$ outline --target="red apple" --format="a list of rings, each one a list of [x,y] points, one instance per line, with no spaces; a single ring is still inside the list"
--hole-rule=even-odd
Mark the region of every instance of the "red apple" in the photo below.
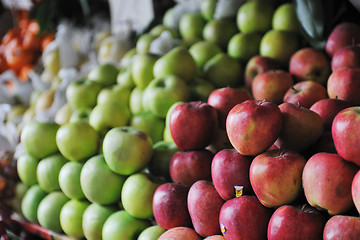
[[[337,50],[333,56],[331,61],[332,71],[334,71],[340,68],[347,67],[360,67],[360,44],[355,44],[357,45],[351,45],[343,47]]]
[[[360,171],[358,171],[354,178],[352,182],[351,191],[353,201],[356,208],[359,213],[360,213]]]
[[[226,130],[230,141],[234,148],[242,155],[251,155],[253,156],[265,151],[273,144],[279,135],[282,127],[282,115],[280,110],[276,104],[266,101],[252,100],[248,100],[239,104],[238,104],[232,108],[228,115],[226,123]]]
[[[159,240],[182,240],[186,239],[197,240],[202,240],[202,238],[196,233],[194,229],[187,227],[174,227],[164,232],[158,239]]]
[[[243,187],[244,194],[252,193],[252,190],[249,178],[249,171],[252,157],[242,155],[234,149],[225,149],[218,152],[214,157],[212,161],[211,171],[212,179],[214,185],[216,189],[219,194],[224,200],[228,200],[235,197],[234,187],[237,186]]]
[[[268,240],[290,239],[295,240],[315,240],[322,239],[323,233],[323,229],[326,223],[327,219],[326,215],[319,211],[307,205],[303,205],[302,207],[297,207],[289,205],[283,205],[275,210],[269,222],[267,234]]]
[[[245,101],[248,100],[252,99],[252,97],[249,92],[243,89],[237,88],[227,87],[223,87],[225,88],[219,88],[212,91],[209,96],[208,99],[207,103],[215,108],[218,112],[219,121],[219,125],[221,128],[225,128],[226,122],[226,118],[229,112],[235,105]]]
[[[323,121],[325,131],[331,129],[332,124],[333,120],[337,113],[346,108],[351,106],[349,103],[343,100],[332,98],[324,98],[326,99],[321,99],[314,103],[309,109],[319,114]]]
[[[279,137],[276,142],[276,145],[281,149],[291,150],[301,152],[307,149],[319,139],[323,132],[323,123],[321,117],[316,113],[306,108],[289,103],[283,103],[279,105],[283,118],[283,126]]]
[[[360,67],[356,68],[346,67],[345,68],[341,68],[333,72],[330,76],[327,83],[327,90],[329,98],[337,98],[348,102],[352,105],[360,105]]]
[[[327,91],[325,87],[319,83],[309,80],[305,80],[307,81],[301,81],[297,83],[290,88],[288,90],[285,94],[283,100],[283,102],[291,103],[296,105],[300,104],[301,106],[305,108],[309,108],[318,100],[327,98]]]
[[[245,86],[250,89],[254,78],[257,74],[271,70],[280,69],[281,67],[280,63],[279,63],[275,60],[272,58],[267,57],[259,55],[256,55],[251,58],[250,58],[245,67]]]
[[[165,229],[170,229],[176,227],[191,227],[191,219],[188,211],[187,202],[187,198],[189,187],[176,183],[164,183],[159,186],[155,191],[153,197],[153,212],[155,220],[159,226]]]
[[[360,166],[360,120],[360,106],[356,106],[347,108],[339,112],[335,117],[333,121],[332,128],[332,136],[334,141],[335,147],[339,155],[346,160],[354,163]]]
[[[189,213],[195,230],[200,236],[205,237],[217,234],[221,234],[219,223],[218,219],[219,219],[220,210],[224,202],[224,201],[217,192],[213,185],[211,181],[199,180],[193,184],[190,188],[187,201]]]
[[[325,50],[327,54],[331,57],[334,55],[337,50],[345,46],[356,44],[360,43],[360,25],[350,22],[342,22],[337,25],[332,31],[329,36],[326,42]]]
[[[355,240],[359,239],[360,233],[360,219],[359,217],[343,215],[338,215],[331,217],[327,222],[324,228],[323,235],[323,240],[335,240],[340,239]]]
[[[218,121],[217,110],[213,107],[206,103],[198,101],[192,102],[184,102],[177,105],[173,110],[170,115],[170,122],[169,120],[170,131],[173,139],[178,148],[183,151],[188,150],[201,149],[205,147],[210,144],[217,130],[218,126]]]
[[[174,154],[171,159],[169,166],[170,175],[173,182],[179,183],[190,187],[194,183],[199,180],[211,180],[211,163],[214,155],[210,151],[206,150],[195,150],[191,151],[179,151]]]
[[[264,100],[272,102],[276,104],[280,104],[283,102],[283,98],[285,94],[293,85],[293,81],[292,77],[290,73],[283,70],[272,70],[257,74],[253,80],[252,85],[252,93],[255,100]]]
[[[306,80],[314,81],[320,84],[325,84],[331,72],[330,65],[330,61],[324,52],[320,50],[311,47],[307,47],[298,50],[291,56],[289,64],[289,71],[292,75],[296,81],[308,81]]]
[[[227,240],[221,235],[211,235],[213,236],[209,236],[204,239],[205,240]]]
[[[297,152],[291,151],[282,152],[278,150],[271,150],[258,155],[254,158],[251,164],[249,174],[250,182],[256,196],[263,205],[270,208],[279,206],[293,202],[299,195],[302,191],[302,180],[301,182],[302,172],[306,162],[305,158]]]
[[[358,170],[356,165],[346,161],[337,154],[334,154],[321,152],[313,155],[307,162],[304,168],[302,178],[305,196],[309,204],[313,207],[327,211],[331,215],[341,214],[344,213],[354,205],[352,200],[351,191],[351,185],[354,177]]]
[[[224,203],[221,209],[219,219],[220,226],[224,237],[228,240],[234,240],[238,239],[247,240],[261,240],[266,239],[267,233],[267,229],[268,223],[272,214],[272,210],[263,206],[255,196],[241,196],[229,200]]]

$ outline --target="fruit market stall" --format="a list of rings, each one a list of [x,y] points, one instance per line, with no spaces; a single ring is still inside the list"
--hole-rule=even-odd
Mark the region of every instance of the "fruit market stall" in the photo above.
[[[0,221],[0,239],[83,239],[94,240],[205,239],[209,240],[236,239],[360,239],[360,136],[359,132],[360,86],[360,7],[357,1],[255,0],[188,0],[168,1],[152,0],[66,1],[54,0],[24,1],[21,9],[14,1],[2,0],[2,9],[13,18],[1,41],[0,50]]]

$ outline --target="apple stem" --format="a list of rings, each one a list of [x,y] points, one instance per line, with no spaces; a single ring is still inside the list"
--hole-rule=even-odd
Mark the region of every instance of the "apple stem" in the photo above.
[[[298,101],[298,107],[301,107],[301,103],[302,102]]]

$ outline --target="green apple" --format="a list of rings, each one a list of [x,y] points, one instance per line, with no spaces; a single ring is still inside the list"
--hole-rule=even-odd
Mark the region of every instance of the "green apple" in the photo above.
[[[156,61],[153,69],[154,77],[159,78],[164,77],[168,75],[176,75],[183,79],[184,81],[189,82],[196,76],[197,72],[197,68],[196,63],[186,47],[178,46],[172,49]]]
[[[168,31],[174,39],[175,38],[179,38],[179,34],[178,34],[177,30],[174,29],[164,25],[165,24],[159,24],[155,26],[148,32],[152,35],[156,36],[160,36],[164,31]]]
[[[97,104],[101,104],[108,101],[112,101],[115,100],[127,105],[129,104],[129,101],[131,90],[129,87],[125,87],[118,84],[116,84],[109,87],[105,88],[104,88],[100,91],[97,100]]]
[[[116,211],[115,208],[109,206],[97,204],[98,203],[91,203],[86,209],[83,214],[83,218],[82,225],[84,235],[87,240],[97,240],[102,239],[102,229],[105,222],[110,215]]]
[[[55,191],[48,194],[40,201],[37,212],[38,221],[41,226],[49,230],[60,233],[62,230],[60,222],[60,213],[62,208],[70,199],[65,196],[61,191]]]
[[[272,22],[272,28],[275,30],[279,30],[288,31],[296,33],[300,33],[300,28],[299,23],[296,12],[294,3],[290,2],[288,3],[284,3],[277,7],[273,15]]]
[[[129,107],[131,114],[136,114],[144,111],[143,105],[142,104],[142,100],[144,89],[138,88],[140,87],[135,87],[131,92],[129,102]]]
[[[238,33],[233,36],[230,40],[228,44],[227,51],[228,55],[241,61],[245,63],[252,57],[259,54],[259,49],[262,36],[260,33],[256,32],[252,32],[250,33]]]
[[[83,78],[74,81],[70,83],[66,89],[66,98],[69,105],[72,109],[91,108],[95,106],[97,102],[97,98],[99,93],[102,88],[102,84],[101,86],[98,82],[87,80],[89,79]]]
[[[71,122],[64,125],[60,127],[56,135],[56,142],[60,152],[67,159],[71,161],[81,161],[92,156],[98,152],[98,146],[99,136],[95,129],[88,123],[84,121],[79,121],[77,122]]]
[[[214,84],[211,82],[202,78],[195,78],[193,82],[189,83],[190,97],[191,100],[199,100],[203,102],[207,102],[208,97],[215,88]]]
[[[108,86],[112,85],[116,83],[117,76],[119,71],[118,71],[117,67],[110,63],[104,63],[98,65],[89,71],[87,78],[91,81],[96,82],[103,86]]]
[[[203,40],[195,43],[188,49],[190,53],[194,59],[198,68],[198,69],[202,70],[203,67],[208,60],[218,53],[222,51],[218,45],[212,42],[207,41]]]
[[[167,230],[157,225],[152,225],[143,230],[138,237],[138,240],[156,240]]]
[[[63,125],[69,122],[72,114],[72,109],[68,103],[65,103],[56,113],[54,117],[54,122],[60,125]]]
[[[172,104],[179,101],[187,101],[190,95],[188,86],[186,82],[181,78],[175,75],[167,75],[167,76],[154,79],[144,91],[142,98],[142,105],[145,110],[149,110],[154,113],[157,117],[165,118],[168,111]]]
[[[129,240],[136,239],[139,234],[146,228],[150,226],[150,224],[148,221],[139,219],[133,217],[128,213],[124,210],[119,210],[111,215],[105,222],[103,227],[102,236],[102,240]]]
[[[110,169],[116,173],[124,175],[130,175],[145,168],[150,161],[152,154],[152,140],[145,132],[141,131],[136,128],[128,126],[112,128],[104,137],[103,146],[103,151],[104,157]]]
[[[130,65],[126,67],[125,67],[119,71],[119,73],[117,77],[117,84],[124,87],[129,87],[127,88],[133,89],[135,86],[135,84],[132,77],[131,70],[131,65]]]
[[[133,58],[137,53],[137,52],[136,48],[132,48],[128,50],[121,59],[120,63],[120,67],[123,69],[129,67],[131,63]]]
[[[236,34],[238,31],[237,27],[235,22],[229,19],[223,18],[219,19],[213,19],[207,22],[203,30],[203,39],[216,44],[222,49],[226,50],[228,43],[232,36]]]
[[[265,1],[256,0],[252,1],[248,1],[243,4],[239,9],[237,13],[236,22],[239,30],[244,33],[255,32],[263,33],[271,29],[272,25],[272,18],[274,10],[272,5]]]
[[[129,176],[124,183],[121,193],[121,200],[123,208],[131,215],[136,218],[141,219],[147,219],[153,217],[152,202],[153,196],[156,189],[162,182],[156,177],[148,173],[136,173]]]
[[[154,55],[147,53],[143,53],[137,55],[131,65],[131,72],[132,78],[136,86],[144,89],[154,78],[153,69],[155,63],[157,59],[158,58]]]
[[[86,209],[90,204],[88,201],[71,200],[67,202],[66,202],[62,208],[60,212],[60,224],[65,234],[71,237],[79,238],[84,237],[84,234],[82,225],[82,221],[84,212]]]
[[[283,66],[287,66],[293,53],[294,53],[300,48],[300,43],[297,35],[291,32],[285,31],[273,30],[269,30],[271,31],[266,32],[261,41],[260,46],[260,55],[267,57],[272,58],[280,62]]]
[[[233,87],[240,86],[243,82],[243,67],[241,63],[237,59],[233,58],[228,55],[224,53],[219,53],[213,57],[205,64],[204,69],[204,78],[208,80],[213,83],[216,88],[219,88],[228,86]]]
[[[199,12],[189,12],[191,13],[186,13],[181,16],[179,23],[179,31],[181,36],[183,40],[188,41],[192,41],[201,40],[202,38],[202,32],[206,22],[205,20]]]
[[[164,131],[163,138],[165,141],[173,142],[173,139],[170,130],[170,117],[171,113],[176,106],[181,103],[182,103],[182,100],[171,105],[171,107],[169,109],[165,118],[165,127]]]
[[[121,194],[121,190],[126,177],[121,175],[119,175],[112,171],[106,163],[103,155],[96,155],[87,160],[82,168],[80,176],[80,181],[81,187],[85,196],[89,201],[104,205],[117,203],[120,199]]]
[[[180,18],[181,16],[175,7],[170,7],[172,8],[167,9],[164,14],[162,21],[162,24],[167,27],[171,28],[175,30],[178,30]]]
[[[80,182],[80,176],[83,165],[83,163],[77,162],[69,162],[62,166],[60,170],[59,175],[59,182],[60,188],[62,191],[68,198],[80,200],[85,198],[85,196],[82,190]]]
[[[165,123],[164,119],[160,118],[150,111],[145,111],[133,115],[131,119],[130,126],[134,127],[146,133],[151,138],[153,143],[155,143],[163,139],[163,132],[165,127]]]
[[[28,186],[31,186],[38,183],[36,174],[37,168],[39,161],[40,160],[28,154],[23,154],[18,158],[16,166],[17,166],[17,172],[19,177],[21,181],[22,182]]]
[[[200,12],[203,17],[208,21],[214,18],[214,16],[216,8],[218,1],[219,0],[201,0],[200,3]]]
[[[158,37],[149,33],[145,33],[141,35],[136,42],[136,49],[137,53],[148,53],[150,49],[150,46],[153,40],[154,40]]]
[[[37,213],[38,207],[41,201],[47,194],[38,184],[35,184],[30,187],[26,192],[24,196],[21,201],[21,212],[25,218],[29,221],[33,223],[38,223]]]
[[[56,140],[56,135],[60,125],[54,122],[40,122],[33,120],[35,121],[28,122],[23,128],[21,132],[21,143],[24,148],[26,153],[38,159],[40,159],[50,155],[58,151]]]
[[[70,122],[84,121],[88,123],[89,121],[90,114],[92,110],[92,108],[81,108],[83,109],[78,109],[74,110],[72,114],[71,115],[69,123]]]

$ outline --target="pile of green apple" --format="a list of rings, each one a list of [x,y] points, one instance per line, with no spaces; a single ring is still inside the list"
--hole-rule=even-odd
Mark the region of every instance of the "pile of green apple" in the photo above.
[[[139,37],[132,48],[125,53],[117,66],[110,63],[102,63],[93,68],[86,76],[69,84],[66,90],[66,103],[57,113],[53,122],[29,121],[21,131],[21,144],[25,150],[18,160],[18,173],[21,180],[28,188],[21,202],[22,214],[28,221],[39,224],[45,228],[77,238],[113,240],[118,239],[280,239],[312,238],[329,239],[333,235],[359,234],[360,188],[359,115],[360,95],[360,26],[353,23],[339,24],[328,37],[325,49],[319,50],[307,45],[300,33],[300,28],[293,3],[281,1],[245,1],[237,10],[235,15],[224,18],[215,18],[217,0],[202,0],[199,11],[183,13],[177,20],[173,7],[165,13],[162,24],[154,27]],[[152,43],[161,38],[163,33],[169,33],[172,47],[162,54],[157,54]]]

